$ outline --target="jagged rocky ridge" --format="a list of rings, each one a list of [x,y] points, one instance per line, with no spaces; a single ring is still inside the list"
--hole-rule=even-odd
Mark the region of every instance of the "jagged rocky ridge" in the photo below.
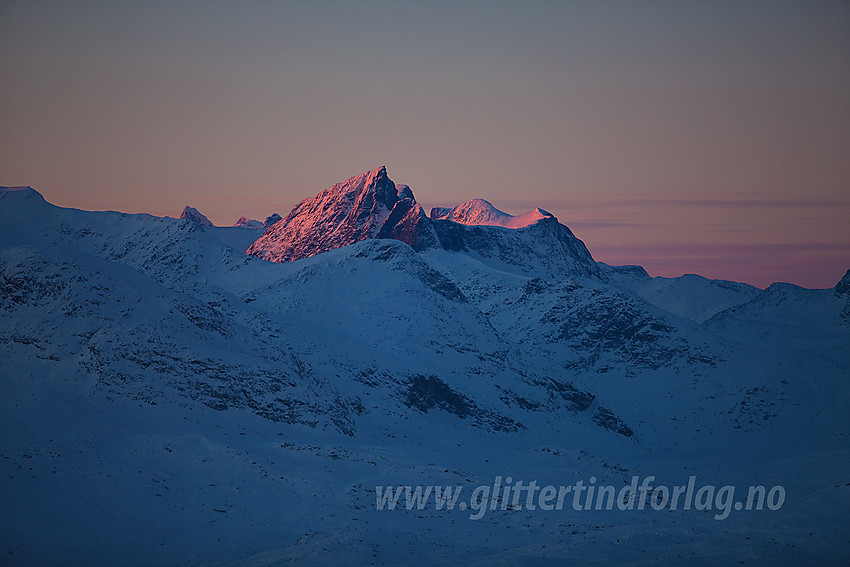
[[[248,248],[247,253],[275,262],[284,262],[308,257],[367,239],[378,238],[395,238],[419,249],[435,245],[436,241],[419,221],[426,216],[405,185],[399,189],[388,177],[384,166],[373,171],[352,178],[299,203],[286,218],[270,227],[265,234]]]
[[[263,228],[264,224],[262,222],[242,216],[234,223],[233,227],[242,227],[252,229],[259,229]]]
[[[435,209],[429,219],[407,185],[397,186],[387,175],[385,166],[352,178],[299,203],[284,220],[268,231],[248,248],[247,253],[271,261],[279,262],[296,260],[371,238],[392,238],[406,243],[418,252],[436,248],[465,253],[507,269],[556,277],[567,274],[584,277],[605,278],[584,244],[552,215],[540,208],[516,218],[499,211],[486,201],[475,199],[453,209]]]

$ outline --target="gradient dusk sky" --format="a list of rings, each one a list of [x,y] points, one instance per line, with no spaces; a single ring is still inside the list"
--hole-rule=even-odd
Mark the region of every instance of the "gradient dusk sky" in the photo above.
[[[3,0],[0,4],[0,185],[32,185],[54,204],[92,210],[107,209],[177,216],[186,203],[196,207],[218,224],[231,225],[242,215],[261,220],[275,210],[284,216],[295,203],[344,179],[385,164],[393,181],[409,184],[426,209],[480,197],[513,214],[539,206],[552,212],[586,243],[596,259],[614,264],[642,264],[653,276],[691,273],[764,285],[783,280],[808,287],[832,287],[850,266],[850,3],[845,1],[449,2],[114,2]]]

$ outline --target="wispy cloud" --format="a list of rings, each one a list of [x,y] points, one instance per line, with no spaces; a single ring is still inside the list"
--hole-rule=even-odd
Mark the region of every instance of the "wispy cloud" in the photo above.
[[[745,199],[723,198],[690,199],[647,197],[643,198],[634,198],[614,199],[606,198],[597,200],[561,198],[548,200],[544,203],[530,201],[525,199],[513,200],[501,200],[497,206],[515,210],[529,210],[535,207],[549,208],[566,210],[577,209],[603,209],[623,207],[658,207],[663,206],[733,208],[831,208],[839,207],[850,208],[850,199],[814,199],[810,198],[792,199]]]
[[[728,257],[738,255],[762,254],[779,252],[788,253],[802,253],[843,251],[850,252],[850,242],[844,243],[830,242],[786,243],[756,244],[718,244],[699,242],[672,242],[668,243],[651,243],[615,245],[606,245],[605,249],[611,251],[627,251],[632,253],[668,255],[673,254],[680,254],[695,257],[715,256]]]
[[[640,228],[650,226],[646,223],[630,222],[615,220],[597,219],[595,220],[574,220],[569,222],[569,227],[574,229],[617,228]]]

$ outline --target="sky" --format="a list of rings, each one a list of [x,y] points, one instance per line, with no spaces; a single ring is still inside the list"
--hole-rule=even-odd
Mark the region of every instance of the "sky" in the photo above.
[[[653,275],[672,276],[690,273],[766,286],[778,280],[816,288],[832,287],[850,266],[850,3],[816,1],[729,1],[321,2],[127,1],[117,2],[1,0],[0,15],[0,185],[31,185],[58,206],[178,216],[184,205],[194,205],[218,225],[232,225],[240,215],[262,220],[273,211],[285,215],[297,202],[350,177],[386,164],[391,179],[410,185],[422,206],[451,206],[478,196],[514,215],[538,206],[553,213],[586,243],[595,259],[612,264],[641,264]]]

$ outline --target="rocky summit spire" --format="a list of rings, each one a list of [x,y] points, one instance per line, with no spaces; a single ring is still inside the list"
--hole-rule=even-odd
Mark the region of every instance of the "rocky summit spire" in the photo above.
[[[405,201],[403,213],[400,208],[392,217],[393,225],[406,218],[412,222],[418,220],[415,209],[420,207],[413,198],[413,194],[407,186],[398,186],[388,177],[385,165],[376,169],[351,178],[299,203],[285,219],[276,223],[248,248],[247,253],[275,262],[285,262],[307,257],[363,240],[378,237],[382,231],[392,233],[391,228],[384,228],[398,202]],[[395,233],[400,234],[406,232],[400,229]],[[408,215],[409,209],[414,209],[414,213]]]
[[[262,226],[264,232],[276,223],[283,219],[279,214],[276,212],[266,218]]]
[[[438,248],[465,253],[500,269],[525,273],[539,273],[554,278],[568,275],[601,279],[606,278],[581,240],[576,237],[550,213],[538,208],[516,217],[501,211],[483,199],[474,199],[453,208],[434,208],[429,218],[407,185],[396,185],[387,175],[384,166],[351,178],[299,203],[286,218],[273,225],[247,249],[246,253],[274,262],[283,262],[301,259],[368,239],[387,238],[403,241],[417,251]]]
[[[241,216],[236,222],[233,226],[236,227],[246,228],[253,229],[259,229],[263,228],[263,223],[257,220],[249,219],[245,216]]]

